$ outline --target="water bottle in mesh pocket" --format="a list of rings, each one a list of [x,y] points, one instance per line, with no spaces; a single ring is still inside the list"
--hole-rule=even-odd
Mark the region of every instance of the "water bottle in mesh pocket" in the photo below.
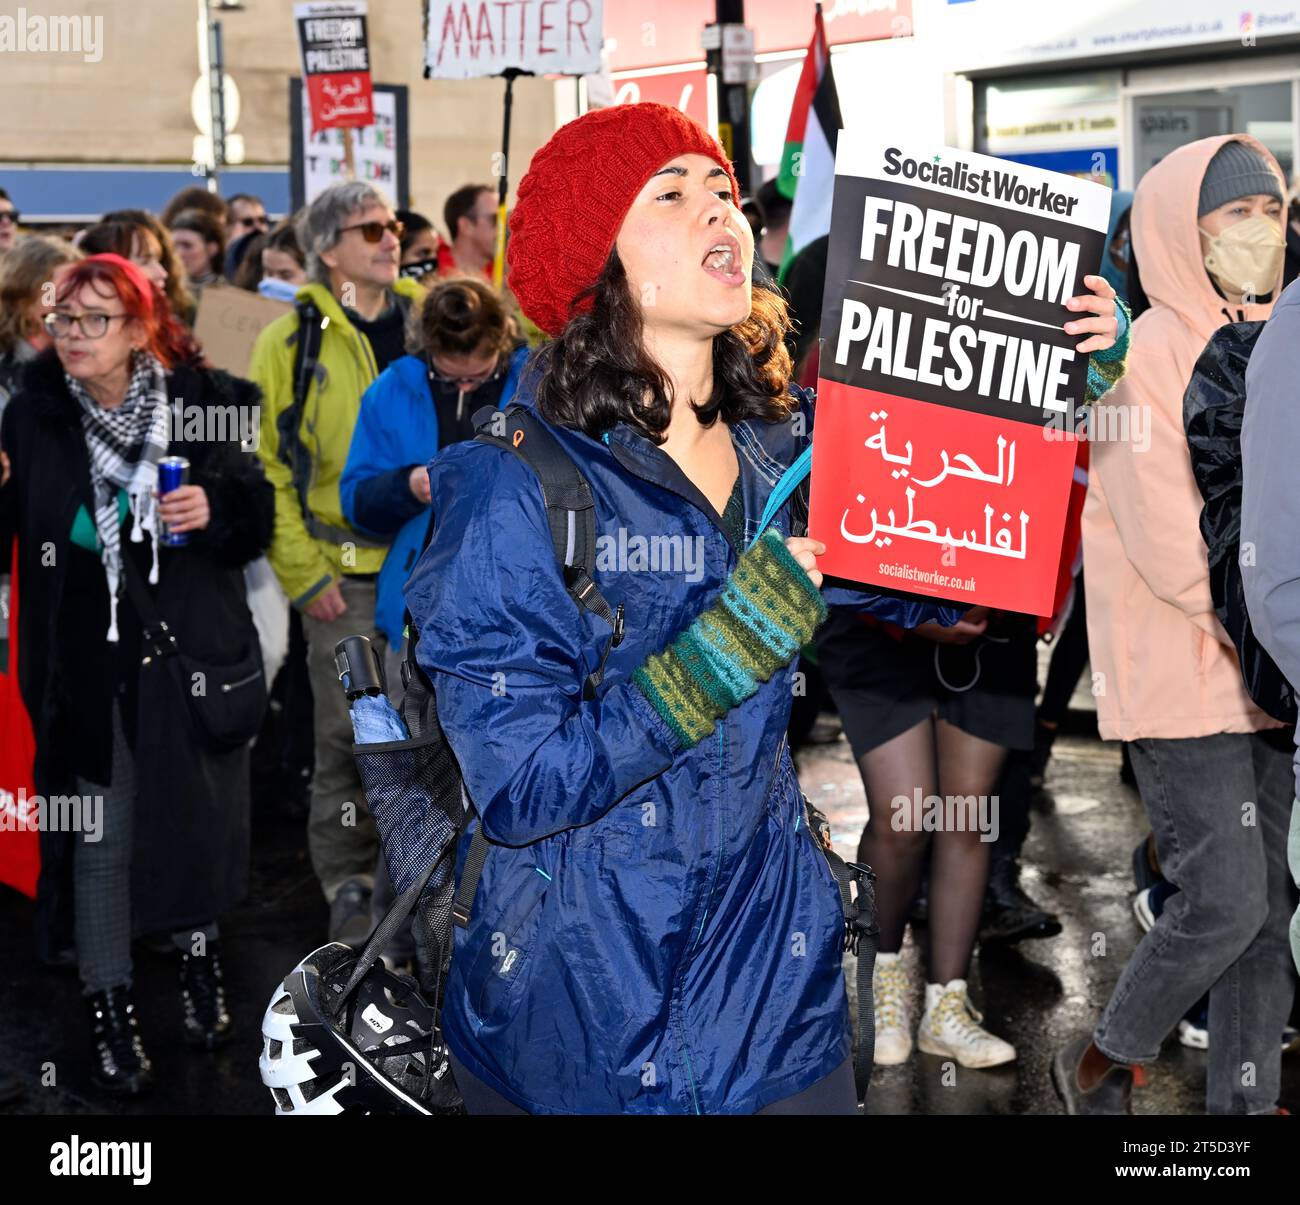
[[[454,872],[457,841],[468,817],[460,772],[438,721],[434,696],[420,674],[408,678],[402,709],[407,728],[414,734],[407,740],[354,745],[354,757],[372,817],[377,825],[389,878],[400,896],[432,865],[433,870],[415,908],[416,937],[426,955],[434,987],[441,987],[451,960],[451,907],[455,889]]]

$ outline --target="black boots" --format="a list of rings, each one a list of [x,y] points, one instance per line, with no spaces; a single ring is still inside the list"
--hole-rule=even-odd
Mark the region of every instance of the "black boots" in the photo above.
[[[1019,885],[1019,863],[1014,857],[996,856],[992,860],[979,939],[985,943],[1012,943],[1027,939],[1055,937],[1062,929],[1059,919],[1035,903]]]
[[[115,1095],[134,1095],[146,1090],[152,1085],[152,1068],[142,1044],[128,987],[118,986],[86,997],[90,1014],[94,1060],[92,1079],[96,1087]]]
[[[227,1009],[217,941],[207,943],[206,953],[198,956],[184,951],[181,956],[180,982],[183,1008],[185,1038],[189,1045],[212,1050],[230,1037],[232,1021]]]
[[[91,1022],[93,1053],[92,1081],[97,1088],[114,1095],[136,1095],[152,1086],[152,1066],[143,1046],[129,988],[116,987],[86,996]],[[231,1036],[232,1022],[226,1006],[217,942],[209,942],[206,955],[181,954],[180,981],[186,1043],[211,1050]]]

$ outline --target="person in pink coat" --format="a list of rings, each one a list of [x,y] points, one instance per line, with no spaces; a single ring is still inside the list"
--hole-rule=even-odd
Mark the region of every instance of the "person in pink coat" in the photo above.
[[[1285,861],[1286,829],[1292,794],[1287,742],[1246,693],[1233,644],[1213,612],[1206,546],[1199,527],[1201,504],[1183,425],[1183,397],[1197,359],[1214,331],[1225,323],[1267,318],[1282,283],[1285,180],[1272,154],[1249,135],[1204,138],[1175,150],[1147,172],[1136,191],[1132,214],[1133,250],[1151,307],[1134,322],[1127,375],[1105,401],[1112,412],[1094,428],[1112,437],[1095,442],[1082,530],[1088,577],[1088,632],[1101,737],[1127,742],[1164,875],[1179,888],[1129,960],[1094,1031],[1067,1044],[1054,1058],[1052,1076],[1069,1113],[1128,1113],[1136,1067],[1156,1060],[1162,1042],[1193,1003],[1209,990],[1208,1112],[1250,1114],[1275,1112],[1280,1082],[1280,1041],[1294,990],[1287,940],[1290,883]]]

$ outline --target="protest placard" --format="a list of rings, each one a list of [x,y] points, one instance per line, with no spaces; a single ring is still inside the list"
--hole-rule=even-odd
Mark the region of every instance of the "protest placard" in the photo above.
[[[426,11],[426,78],[460,79],[498,75],[509,69],[536,74],[587,74],[600,71],[603,21],[603,0],[428,0]]]
[[[247,377],[253,348],[257,338],[263,328],[292,308],[289,303],[267,298],[234,286],[217,285],[205,288],[200,298],[195,321],[194,334],[209,361],[216,367],[241,377]]]
[[[1074,351],[1084,337],[1065,334],[1066,299],[1085,292],[1082,277],[1098,271],[1109,209],[1110,191],[1092,182],[947,147],[905,147],[846,129],[839,136],[825,292],[810,505],[810,533],[827,544],[822,571],[863,583],[1033,614],[1050,614],[1075,453],[1075,412],[1084,395],[1088,356]]]
[[[290,200],[294,211],[312,200],[328,186],[353,178],[375,186],[399,208],[407,207],[409,200],[408,88],[403,85],[373,85],[373,125],[346,133],[335,128],[312,132],[307,95],[300,79],[290,79],[289,113],[291,150]],[[349,170],[345,136],[353,140],[352,164]]]
[[[312,130],[364,128],[373,124],[374,118],[367,27],[367,3],[363,0],[344,2],[294,4],[303,74],[310,103]]]

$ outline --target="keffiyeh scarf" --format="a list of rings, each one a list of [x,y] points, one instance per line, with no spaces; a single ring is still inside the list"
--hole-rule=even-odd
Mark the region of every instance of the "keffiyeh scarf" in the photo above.
[[[81,407],[82,426],[88,452],[95,508],[94,522],[100,540],[110,599],[110,624],[106,640],[118,642],[117,607],[122,571],[121,533],[117,499],[119,489],[126,492],[132,520],[131,541],[140,543],[147,532],[152,545],[151,585],[158,582],[158,522],[157,503],[158,463],[168,452],[170,411],[166,394],[165,373],[158,359],[141,351],[134,356],[130,380],[123,403],[112,410],[99,405],[78,381],[66,376],[68,388]]]

